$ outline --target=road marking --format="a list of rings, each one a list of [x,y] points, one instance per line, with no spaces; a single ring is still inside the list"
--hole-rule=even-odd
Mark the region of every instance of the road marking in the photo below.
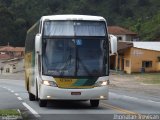
[[[36,117],[40,117],[40,115],[32,108],[26,103],[24,102],[22,102],[23,105]]]
[[[26,103],[24,102],[22,102],[23,106],[24,106],[36,117],[40,117],[40,115],[32,108]],[[13,93],[14,93],[14,91],[5,87],[2,88],[4,88]],[[22,101],[23,99],[21,97],[17,97],[18,100]],[[20,94],[16,93],[14,94],[17,96]]]
[[[14,94],[17,96],[20,94],[16,93]]]
[[[160,104],[160,102],[158,102],[151,100],[146,100],[149,102],[153,103]]]
[[[141,115],[138,113],[134,112],[124,109],[123,109],[119,107],[113,106],[109,104],[99,103],[102,105],[107,108],[109,108],[115,110],[124,114],[132,114]]]
[[[15,93],[13,92],[15,91],[11,90],[12,93]]]
[[[20,97],[16,97],[19,98],[17,99],[21,101],[23,99]]]

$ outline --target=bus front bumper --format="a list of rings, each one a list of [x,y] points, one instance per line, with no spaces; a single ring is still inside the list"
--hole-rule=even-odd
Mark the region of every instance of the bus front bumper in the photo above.
[[[108,99],[108,87],[106,86],[100,87],[96,87],[88,89],[64,89],[56,87],[47,86],[45,85],[41,85],[39,96],[40,99],[45,100],[104,100]]]

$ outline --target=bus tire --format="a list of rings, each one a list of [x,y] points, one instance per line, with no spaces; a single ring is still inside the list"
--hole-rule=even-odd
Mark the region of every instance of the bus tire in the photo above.
[[[36,80],[36,93],[35,100],[38,101],[38,85]]]
[[[39,99],[39,106],[42,107],[46,107],[47,106],[47,102],[48,101],[44,100]]]
[[[35,100],[35,96],[31,93],[29,91],[28,95],[29,93],[29,99],[30,101],[34,101]]]
[[[91,107],[98,107],[99,105],[99,100],[90,100]]]
[[[29,81],[27,81],[27,91],[29,91]]]

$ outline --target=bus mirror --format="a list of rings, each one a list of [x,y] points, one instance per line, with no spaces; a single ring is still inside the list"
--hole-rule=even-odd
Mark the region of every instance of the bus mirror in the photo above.
[[[42,52],[41,53],[42,48],[41,39],[41,34],[37,34],[35,37],[35,46],[36,54],[37,52],[40,56]]]
[[[113,35],[109,35],[110,45],[110,54],[112,55],[117,53],[117,37]]]

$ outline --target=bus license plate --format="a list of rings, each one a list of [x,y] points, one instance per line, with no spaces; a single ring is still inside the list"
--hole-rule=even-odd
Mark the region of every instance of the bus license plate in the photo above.
[[[71,92],[71,95],[81,95],[81,92]]]

